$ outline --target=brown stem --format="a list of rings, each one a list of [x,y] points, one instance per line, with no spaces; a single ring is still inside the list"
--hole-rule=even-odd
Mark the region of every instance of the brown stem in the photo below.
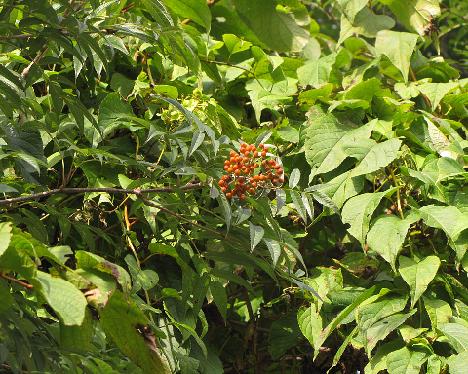
[[[36,56],[26,68],[24,68],[21,74],[22,79],[26,79],[27,75],[29,74],[30,70],[34,64],[37,64],[44,55],[48,49],[47,45],[43,50],[39,52]]]
[[[0,36],[0,40],[21,39],[26,39],[34,36],[31,34],[18,34],[16,35],[4,35]]]
[[[34,286],[28,283],[9,276],[5,274],[1,273],[0,274],[0,278],[16,283],[28,289],[32,289],[33,287]]]
[[[34,200],[46,197],[51,195],[63,193],[64,194],[78,194],[96,192],[104,192],[114,194],[136,194],[138,195],[144,193],[168,193],[182,191],[194,190],[203,188],[202,183],[196,183],[192,184],[188,184],[178,188],[174,187],[166,187],[146,189],[129,189],[109,188],[105,187],[101,188],[60,188],[50,190],[25,196],[0,200],[0,206],[10,205],[16,203]]]

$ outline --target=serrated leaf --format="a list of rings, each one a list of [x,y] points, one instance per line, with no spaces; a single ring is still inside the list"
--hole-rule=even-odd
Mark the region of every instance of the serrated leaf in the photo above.
[[[189,156],[191,156],[200,146],[203,142],[205,138],[205,134],[204,132],[196,131],[193,135],[189,151]]]
[[[294,168],[289,177],[289,187],[292,188],[293,188],[299,183],[301,174],[299,169],[295,168]]]
[[[429,256],[418,262],[416,262],[409,258],[401,255],[399,262],[399,266],[398,270],[404,280],[410,287],[411,303],[411,307],[415,306],[416,301],[420,298],[436,275],[440,265],[440,259],[436,256]]]
[[[296,191],[290,191],[291,198],[294,206],[296,210],[305,223],[307,222],[307,212],[305,207],[300,193]]]
[[[190,19],[202,26],[203,26],[208,32],[211,26],[211,13],[205,0],[164,0],[165,4],[180,17]]]
[[[250,241],[251,251],[253,251],[255,247],[259,244],[263,237],[264,233],[264,229],[260,226],[255,225],[250,222],[249,223]]]
[[[271,239],[263,238],[263,240],[267,246],[268,250],[269,250],[272,261],[273,266],[276,266],[278,260],[281,254],[281,247],[280,243],[276,241]]]

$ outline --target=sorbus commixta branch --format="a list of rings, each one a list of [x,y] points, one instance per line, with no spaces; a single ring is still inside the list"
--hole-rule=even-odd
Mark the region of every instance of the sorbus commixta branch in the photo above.
[[[268,147],[261,143],[257,148],[254,144],[241,143],[239,153],[233,150],[230,151],[229,158],[224,161],[224,169],[226,172],[217,183],[219,187],[229,200],[236,197],[241,201],[245,200],[247,195],[255,195],[259,189],[266,189],[275,186],[279,186],[284,183],[284,171],[280,164],[272,158],[268,159],[267,154]]]

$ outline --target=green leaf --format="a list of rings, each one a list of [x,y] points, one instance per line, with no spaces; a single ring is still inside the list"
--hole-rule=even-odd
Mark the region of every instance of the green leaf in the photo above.
[[[293,204],[298,213],[305,223],[307,222],[307,211],[303,201],[300,193],[296,191],[292,190],[290,193]]]
[[[264,79],[258,79],[250,80],[245,86],[252,101],[252,106],[254,107],[256,120],[260,123],[260,117],[263,109],[276,109],[281,104],[285,104],[292,101],[292,96],[297,92],[296,79],[288,77],[286,79],[274,82]]]
[[[320,58],[319,59],[310,61],[305,64],[297,69],[297,74],[300,84],[304,86],[309,85],[315,88],[319,88],[324,85],[327,84],[335,62],[336,58],[336,53],[331,54]]]
[[[361,161],[357,167],[352,171],[351,176],[357,176],[374,172],[386,166],[390,163],[397,158],[398,154],[402,141],[398,139],[394,138],[381,143],[378,143],[369,148]]]
[[[165,4],[180,17],[190,19],[202,26],[208,31],[211,27],[211,13],[207,5],[206,1],[202,0],[164,0]]]
[[[411,307],[415,306],[416,301],[420,298],[436,275],[440,265],[440,259],[436,256],[429,256],[418,262],[416,262],[409,258],[404,256],[400,256],[399,263],[399,271],[403,279],[410,287],[411,303]]]
[[[36,275],[36,279],[38,283],[38,287],[41,293],[47,302],[58,315],[63,323],[68,326],[71,325],[81,325],[85,317],[85,312],[87,304],[87,301],[82,292],[71,283],[62,279],[53,277],[50,274],[38,271]]]
[[[270,49],[280,52],[300,52],[305,46],[309,39],[309,33],[297,24],[293,14],[277,10],[276,5],[276,1],[266,0],[259,0],[255,1],[245,0],[233,0],[234,5],[241,18],[256,36],[262,42]]]
[[[395,263],[398,255],[406,238],[410,225],[416,221],[417,219],[416,215],[410,216],[404,219],[402,219],[394,215],[382,215],[376,219],[368,233],[367,238],[367,242],[370,248],[371,249],[380,255],[391,265],[394,271],[396,271]],[[385,237],[385,241],[381,239]]]
[[[422,366],[428,358],[428,353],[423,351],[418,351],[412,350],[407,347],[404,347],[400,349],[392,352],[387,356],[386,361],[388,368],[388,374],[419,374]]]
[[[250,241],[251,251],[253,251],[255,247],[259,244],[262,239],[264,235],[264,229],[260,226],[255,225],[250,222],[249,223]]]
[[[444,206],[428,205],[418,209],[426,225],[436,228],[440,228],[446,233],[449,238],[450,245],[454,248],[457,254],[457,258],[460,262],[466,252],[468,245],[463,239],[461,233],[468,228],[468,216],[462,212],[455,206]]]
[[[299,183],[301,174],[299,169],[298,168],[294,168],[289,177],[289,186],[291,189],[295,187]]]
[[[453,90],[460,86],[458,82],[451,82],[449,83],[424,83],[417,86],[416,89],[428,98],[431,103],[432,107],[432,111],[435,111],[439,105],[442,99]]]
[[[212,280],[209,285],[211,294],[212,294],[214,302],[219,312],[224,320],[226,320],[227,306],[227,294],[226,289],[224,285],[221,281],[213,280]]]
[[[274,360],[279,358],[298,343],[300,335],[300,330],[298,326],[298,321],[294,314],[289,314],[273,322],[269,331],[268,346],[268,350]]]
[[[314,175],[331,171],[338,167],[347,157],[354,156],[362,153],[369,149],[369,144],[375,144],[374,140],[368,139],[371,133],[373,124],[369,123],[363,126],[358,127],[340,123],[335,116],[314,109],[310,114],[307,122],[307,126],[304,130],[306,135],[305,145],[305,156],[307,161],[313,170],[312,173]]]
[[[421,36],[425,35],[426,29],[433,19],[440,15],[440,11],[439,0],[378,0],[382,3],[388,6],[397,18],[407,29],[416,31]]]
[[[385,30],[377,33],[375,44],[375,48],[378,55],[384,55],[399,69],[402,74],[404,81],[407,82],[410,65],[410,59],[418,39],[418,35],[404,32],[398,32]]]
[[[433,329],[438,328],[440,324],[448,323],[452,315],[452,311],[450,305],[445,301],[441,299],[434,299],[427,297],[423,297],[424,305],[427,313],[430,319]]]
[[[314,304],[312,304],[307,308],[303,308],[299,309],[297,316],[297,321],[300,329],[302,333],[307,339],[312,346],[316,351],[321,346],[317,344],[320,342],[319,336],[322,329],[322,319],[319,313],[318,313]]]
[[[381,15],[375,14],[369,7],[365,7],[357,13],[353,20],[351,20],[343,14],[341,18],[340,29],[340,36],[338,42],[340,44],[352,35],[362,35],[368,37],[375,37],[379,31],[393,28],[395,22],[392,18],[385,15]]]
[[[1,257],[8,247],[12,236],[11,231],[12,230],[11,223],[7,222],[4,222],[0,223],[0,257]]]
[[[86,309],[85,317],[81,325],[67,326],[62,323],[60,325],[60,346],[67,350],[78,353],[86,353],[94,351],[95,347],[93,346],[94,324],[93,318],[90,311]]]
[[[401,325],[418,310],[414,309],[410,312],[405,314],[401,313],[391,315],[378,321],[368,328],[365,334],[366,336],[366,341],[367,345],[365,347],[368,354],[370,354],[376,345],[379,341],[385,339],[390,333],[396,329]]]
[[[462,353],[468,351],[468,327],[463,324],[455,323],[447,323],[439,326],[439,330],[447,337],[450,344],[458,353]]]
[[[453,355],[448,358],[447,362],[449,366],[450,372],[450,374],[465,374],[466,372],[466,365],[468,361],[468,351],[464,351],[456,355]]]
[[[336,1],[341,11],[346,17],[348,20],[352,22],[357,14],[367,5],[368,1],[369,0],[338,0]]]
[[[353,236],[364,246],[366,241],[366,237],[368,232],[372,214],[379,204],[382,198],[389,195],[395,191],[395,188],[386,191],[377,193],[366,193],[351,198],[343,205],[341,217],[343,223],[351,225],[348,232]]]
[[[138,331],[148,326],[149,321],[144,314],[136,305],[132,300],[128,299],[119,291],[115,291],[109,299],[107,304],[100,314],[101,325],[107,336],[111,338],[117,347],[137,365],[145,372],[160,373],[169,373],[171,372],[166,362],[158,352],[157,345],[149,339],[145,339],[145,334]]]

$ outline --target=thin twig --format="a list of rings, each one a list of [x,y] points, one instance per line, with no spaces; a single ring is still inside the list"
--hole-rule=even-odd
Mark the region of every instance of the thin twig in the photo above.
[[[28,289],[34,288],[32,287],[34,286],[28,283],[9,276],[5,274],[1,273],[0,274],[0,278],[16,283]]]
[[[195,222],[188,218],[180,214],[170,210],[164,207],[149,200],[141,195],[141,193],[137,193],[138,198],[142,200],[145,204],[149,206],[154,207],[164,212],[177,218],[193,225],[203,230],[208,231],[216,235],[224,238],[224,235],[222,233],[210,228],[211,227],[200,225],[199,223]]]
[[[167,187],[144,189],[129,189],[109,188],[105,187],[99,188],[86,187],[80,188],[59,188],[15,198],[11,198],[0,200],[0,206],[4,206],[27,201],[35,200],[56,194],[79,194],[97,192],[102,192],[114,194],[136,194],[138,195],[142,193],[169,193],[174,192],[194,190],[203,188],[202,183],[193,183],[178,187]]]
[[[21,76],[24,80],[26,78],[30,71],[30,70],[34,64],[37,64],[44,55],[48,49],[47,45],[43,50],[39,52],[36,56],[26,68],[24,68],[21,74]]]
[[[26,39],[34,36],[31,34],[18,34],[16,35],[4,35],[0,36],[0,40],[21,39]]]

